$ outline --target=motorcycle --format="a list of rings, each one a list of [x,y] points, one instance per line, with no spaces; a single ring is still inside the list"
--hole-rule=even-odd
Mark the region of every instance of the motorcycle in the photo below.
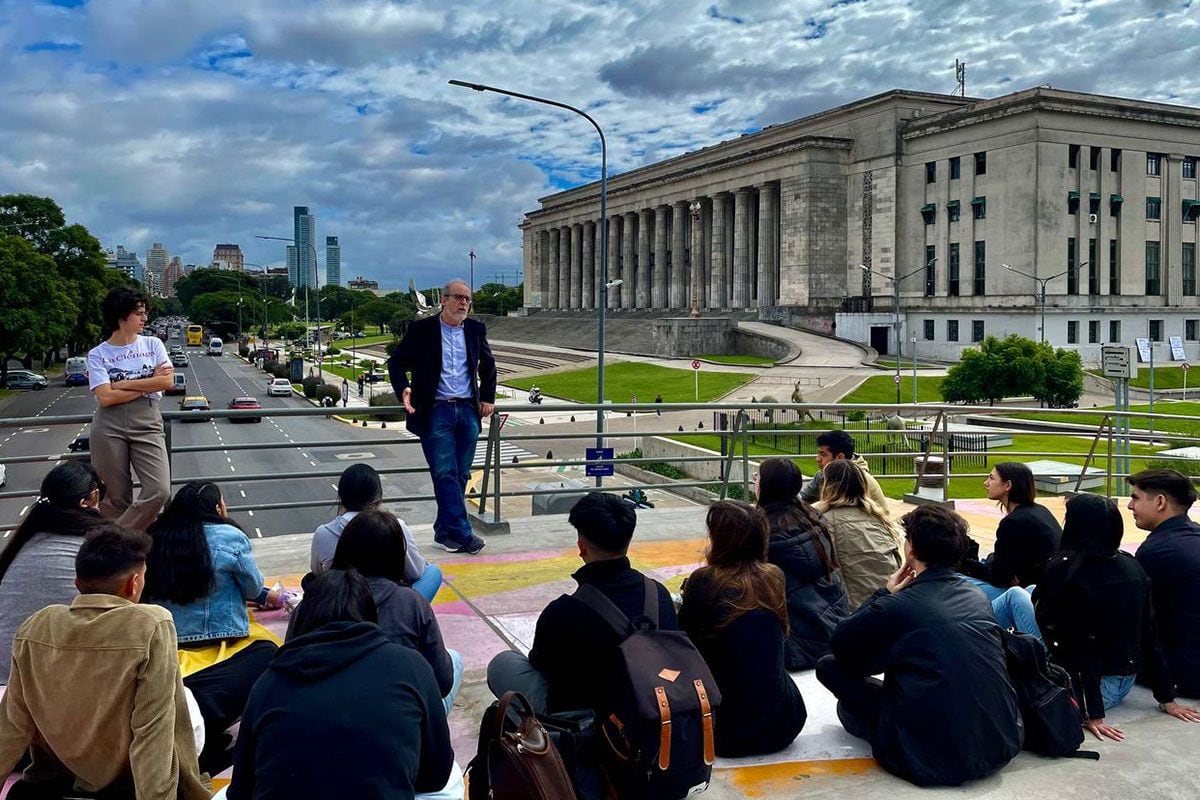
[[[539,405],[543,402],[543,397],[540,391],[537,387],[533,387],[529,393],[528,398],[528,402],[532,404]]]

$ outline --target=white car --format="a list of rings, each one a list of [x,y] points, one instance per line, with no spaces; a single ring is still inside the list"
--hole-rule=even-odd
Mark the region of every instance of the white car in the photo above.
[[[273,378],[269,384],[267,392],[268,396],[291,396],[293,391],[291,382],[286,378]]]

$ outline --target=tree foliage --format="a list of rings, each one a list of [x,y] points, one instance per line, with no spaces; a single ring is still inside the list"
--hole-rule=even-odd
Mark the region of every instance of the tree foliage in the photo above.
[[[377,326],[379,333],[385,333],[384,329],[401,310],[399,305],[380,299],[374,299],[361,305],[355,312],[356,319],[361,320],[365,323]]]
[[[473,295],[473,313],[502,315],[520,308],[524,299],[523,285],[509,287],[499,283],[485,283],[477,288]]]
[[[193,299],[201,295],[217,292],[230,292],[260,300],[261,296],[260,288],[256,279],[239,271],[205,268],[196,270],[180,279],[176,285],[176,293],[190,317],[193,313],[192,308]]]
[[[59,348],[68,338],[75,323],[72,284],[59,275],[52,258],[39,252],[24,237],[0,234],[0,377],[6,378],[8,358],[43,353]]]
[[[940,388],[945,402],[986,403],[993,404],[1004,397],[1031,396],[1053,408],[1073,405],[1082,393],[1083,381],[1082,363],[1078,353],[1052,347],[1017,335],[1011,335],[1003,339],[989,336],[977,347],[964,350],[960,362],[950,368]]]

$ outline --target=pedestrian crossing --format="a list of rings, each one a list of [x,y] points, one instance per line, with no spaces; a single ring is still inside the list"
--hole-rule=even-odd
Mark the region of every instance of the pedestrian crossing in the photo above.
[[[515,457],[520,463],[539,458],[539,456],[508,442],[500,442],[500,461],[505,464],[511,464]],[[487,440],[479,440],[472,463],[472,468],[483,468],[487,452]]]

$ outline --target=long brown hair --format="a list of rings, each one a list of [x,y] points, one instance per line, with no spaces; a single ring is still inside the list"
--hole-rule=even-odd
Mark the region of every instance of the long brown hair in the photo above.
[[[791,459],[775,457],[760,462],[758,505],[765,515],[772,534],[786,534],[790,531],[809,531],[827,578],[838,566],[831,544],[832,536],[821,514],[798,496],[803,482],[801,471]]]
[[[706,519],[710,542],[706,552],[707,570],[714,583],[716,596],[720,598],[727,588],[733,590],[723,600],[730,610],[716,628],[726,627],[745,613],[764,608],[775,614],[786,635],[788,626],[784,576],[781,570],[767,561],[769,529],[765,515],[755,507],[741,501],[722,501],[710,506]]]

